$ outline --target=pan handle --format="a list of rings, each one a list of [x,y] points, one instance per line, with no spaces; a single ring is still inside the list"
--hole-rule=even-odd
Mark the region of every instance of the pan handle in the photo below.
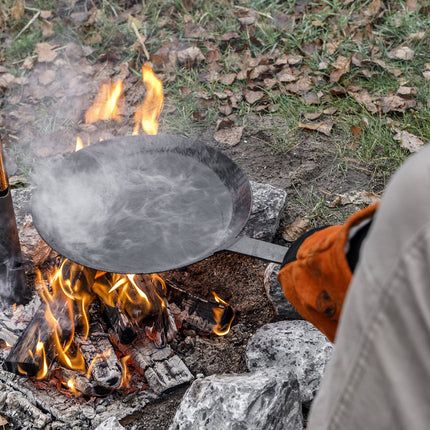
[[[285,255],[289,248],[284,246],[279,245],[243,236],[237,240],[234,244],[225,249],[225,250],[243,254],[266,260],[277,263],[282,263]]]

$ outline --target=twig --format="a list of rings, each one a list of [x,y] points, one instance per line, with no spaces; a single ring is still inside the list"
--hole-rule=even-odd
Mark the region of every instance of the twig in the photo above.
[[[27,28],[31,26],[34,21],[38,18],[41,12],[39,9],[36,14],[33,17],[27,24],[18,34],[14,39],[18,39],[21,35],[21,34],[27,30]]]
[[[133,22],[132,21],[131,26],[140,44],[147,59],[148,61],[150,58],[149,54],[144,43],[144,40],[138,31],[138,30],[135,23]]]

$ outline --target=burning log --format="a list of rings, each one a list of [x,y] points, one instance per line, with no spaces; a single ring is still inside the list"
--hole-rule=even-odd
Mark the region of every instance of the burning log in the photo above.
[[[228,332],[235,316],[235,311],[230,305],[222,300],[214,293],[214,300],[209,300],[204,298],[183,288],[172,281],[166,280],[166,285],[168,289],[167,297],[171,305],[172,311],[176,318],[194,328],[202,332],[213,332],[219,335],[223,335]]]
[[[43,377],[52,362],[54,358],[54,353],[53,344],[48,342],[49,334],[50,330],[47,322],[45,318],[46,307],[43,303],[38,309],[30,322],[10,351],[3,365],[4,369],[17,374],[24,374],[30,376]],[[42,351],[40,344],[50,346]]]
[[[124,344],[128,344],[132,342],[137,336],[137,334],[130,319],[116,307],[112,307],[106,304],[104,306],[103,312],[107,319],[111,328],[115,331],[119,338],[120,342]]]
[[[69,369],[62,367],[58,367],[60,368],[55,369],[54,375],[66,385],[73,392],[77,392],[89,397],[94,396],[98,394],[95,389],[94,385],[89,381],[87,377],[74,370]]]
[[[150,387],[155,393],[159,394],[192,381],[193,376],[182,360],[176,355],[175,355],[169,345],[158,349],[150,339],[140,339],[128,345],[124,345],[120,343],[118,337],[112,333],[111,338],[113,343],[120,349],[122,353],[128,355],[130,363],[141,373],[144,374]]]
[[[89,334],[88,338],[81,338],[76,335],[76,341],[85,360],[88,375],[96,393],[101,395],[106,394],[112,390],[120,387],[122,379],[122,367],[116,356],[113,346],[105,332],[101,323],[98,319],[93,318],[90,324]],[[93,313],[96,314],[100,312],[100,308],[97,302],[93,302],[91,306]]]

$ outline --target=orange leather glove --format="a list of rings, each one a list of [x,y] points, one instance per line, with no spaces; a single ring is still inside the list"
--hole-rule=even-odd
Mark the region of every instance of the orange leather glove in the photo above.
[[[352,272],[347,260],[345,249],[350,228],[359,224],[366,219],[373,217],[378,205],[377,203],[355,213],[349,217],[345,224],[327,227],[308,234],[298,247],[297,255],[293,255],[293,261],[288,262],[280,271],[278,275],[278,279],[282,286],[285,295],[289,302],[295,307],[302,317],[310,322],[328,337],[329,341],[334,341],[338,323],[348,287],[352,279]],[[286,257],[288,261],[288,252]]]

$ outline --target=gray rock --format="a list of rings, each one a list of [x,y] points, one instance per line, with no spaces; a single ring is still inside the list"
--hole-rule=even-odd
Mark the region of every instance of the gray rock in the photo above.
[[[285,320],[293,320],[302,319],[302,317],[290,302],[286,298],[283,292],[282,286],[277,278],[281,265],[274,263],[270,263],[267,267],[265,272],[264,283],[266,293],[273,306],[278,317]]]
[[[221,429],[248,430],[281,430],[303,430],[303,424],[299,388],[295,375],[276,368],[274,368],[241,375],[214,375],[201,379],[196,380],[187,391],[176,413],[170,430],[217,430]]]
[[[273,367],[281,368],[283,372],[294,372],[299,382],[302,402],[306,404],[312,401],[319,388],[326,365],[331,356],[333,349],[333,345],[323,334],[307,321],[300,320],[282,321],[266,325],[260,328],[250,340],[247,347],[247,364],[250,371]]]
[[[120,430],[125,429],[120,423],[116,417],[112,417],[108,419],[100,424],[95,430]]]
[[[241,233],[242,235],[271,242],[274,238],[275,234],[279,227],[280,220],[287,201],[287,195],[285,191],[267,184],[264,184],[250,181],[253,199],[250,218]]]

